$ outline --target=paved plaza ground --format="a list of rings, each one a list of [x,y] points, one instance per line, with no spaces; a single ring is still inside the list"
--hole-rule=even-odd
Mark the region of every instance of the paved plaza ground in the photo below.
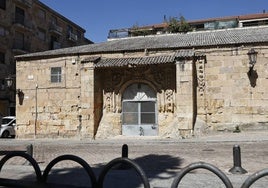
[[[150,186],[157,188],[171,187],[172,182],[181,169],[192,163],[201,161],[212,164],[217,167],[228,176],[235,188],[240,187],[248,176],[258,171],[268,167],[268,132],[244,132],[240,133],[222,133],[186,139],[162,139],[155,137],[126,137],[120,136],[115,138],[104,140],[76,139],[35,139],[37,140],[0,139],[0,159],[9,151],[25,150],[31,143],[33,147],[33,156],[43,171],[49,162],[61,155],[69,154],[78,156],[86,161],[93,169],[97,177],[105,165],[112,160],[121,156],[122,147],[123,143],[128,145],[128,157],[133,160],[142,167],[150,182]],[[86,187],[90,187],[90,182],[86,175],[85,171],[76,163],[72,161],[63,161],[55,165],[49,175],[48,182],[72,184]],[[110,171],[105,179],[104,187],[114,188],[115,187],[126,187],[130,188],[139,187],[143,187],[140,180],[132,169],[118,169]],[[20,179],[25,180],[34,181],[33,170],[23,158],[16,157],[7,161],[0,173],[0,178]],[[202,169],[193,171],[185,176],[178,187],[225,187],[215,175],[208,171]],[[239,145],[241,149],[241,158],[242,166],[248,173],[235,175],[229,172],[233,165],[233,145]],[[266,176],[254,184],[254,187],[268,187],[268,177]]]

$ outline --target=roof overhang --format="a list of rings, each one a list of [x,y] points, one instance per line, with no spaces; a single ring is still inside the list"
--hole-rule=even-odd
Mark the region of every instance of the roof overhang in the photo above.
[[[182,59],[191,58],[195,56],[195,54],[194,50],[182,50],[171,53],[170,55],[161,55],[151,56],[135,57],[115,58],[102,58],[98,61],[97,62],[95,61],[94,67],[97,68],[119,67],[133,67],[138,66],[147,65],[164,64],[173,63],[178,59]]]

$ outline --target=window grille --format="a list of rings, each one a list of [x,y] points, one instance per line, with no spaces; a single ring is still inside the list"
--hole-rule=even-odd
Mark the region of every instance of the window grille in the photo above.
[[[62,71],[61,67],[52,67],[51,70],[51,83],[60,83],[62,80]]]

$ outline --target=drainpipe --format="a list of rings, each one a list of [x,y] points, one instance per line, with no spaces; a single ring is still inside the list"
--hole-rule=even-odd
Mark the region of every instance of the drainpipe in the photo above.
[[[35,118],[34,133],[34,138],[36,138],[37,132],[37,123],[38,115],[37,100],[37,94],[38,86],[36,83],[35,97]]]

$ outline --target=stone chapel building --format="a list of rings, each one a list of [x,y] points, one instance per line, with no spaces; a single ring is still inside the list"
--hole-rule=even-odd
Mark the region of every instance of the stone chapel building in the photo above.
[[[17,138],[32,137],[60,137],[105,138],[119,136],[153,136],[178,138],[209,133],[213,131],[230,131],[255,129],[268,131],[268,26],[261,27],[240,28],[197,32],[191,32],[184,34],[171,34],[140,37],[134,37],[100,43],[17,56],[16,72],[17,94],[16,110],[17,122]]]

